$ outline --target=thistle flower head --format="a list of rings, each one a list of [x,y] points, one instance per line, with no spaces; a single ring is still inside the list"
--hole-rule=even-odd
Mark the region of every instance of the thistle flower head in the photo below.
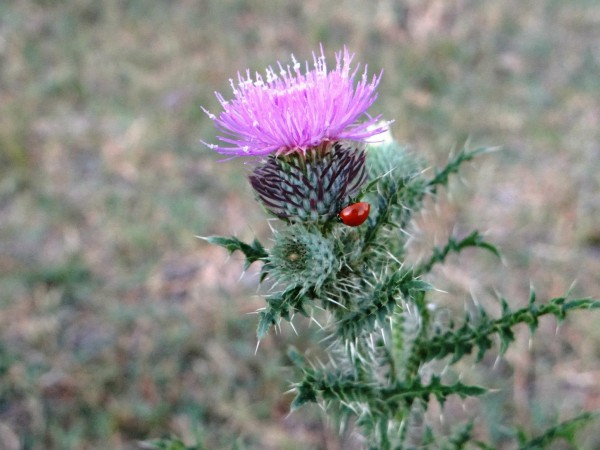
[[[363,141],[386,130],[388,124],[377,124],[379,117],[372,118],[365,113],[377,97],[376,88],[380,81],[381,73],[369,80],[366,67],[356,84],[358,66],[352,71],[350,66],[354,55],[346,49],[336,54],[336,66],[334,70],[328,71],[322,47],[320,57],[313,53],[313,69],[306,61],[303,73],[301,65],[292,55],[292,65],[284,66],[278,62],[278,71],[269,66],[264,77],[257,73],[253,80],[248,69],[245,75],[238,73],[237,82],[230,80],[234,98],[228,101],[219,93],[215,93],[223,110],[218,116],[204,110],[214,122],[221,135],[217,136],[220,144],[204,144],[222,154],[233,156],[256,156],[273,154],[305,153],[308,149],[329,141],[348,140]],[[358,122],[364,115],[366,120]]]
[[[269,211],[279,218],[293,222],[325,223],[336,217],[340,210],[352,200],[366,180],[365,157],[364,145],[348,141],[342,141],[333,143],[325,143],[318,147],[309,149],[305,154],[271,155],[263,162],[257,166],[249,177],[250,182],[258,198]]]
[[[287,285],[295,285],[302,286],[303,291],[313,287],[318,291],[332,274],[338,269],[339,263],[336,259],[332,241],[327,239],[321,234],[310,230],[300,225],[293,225],[276,234],[276,241],[270,256],[271,273],[274,279]]]

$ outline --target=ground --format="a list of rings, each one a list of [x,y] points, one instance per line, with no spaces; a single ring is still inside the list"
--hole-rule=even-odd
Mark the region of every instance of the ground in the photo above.
[[[503,263],[475,251],[452,258],[445,267],[436,269],[430,281],[446,293],[436,294],[436,302],[459,310],[478,301],[491,307],[498,292],[516,308],[525,304],[532,284],[541,299],[571,293],[600,297],[600,52],[600,7],[593,0],[483,2],[464,0],[344,2],[243,0],[162,2],[156,1],[16,0],[0,4],[0,447],[36,449],[139,448],[138,441],[175,433],[189,443],[199,440],[208,448],[229,448],[235,442],[257,449],[336,449],[357,446],[350,438],[339,439],[315,407],[287,415],[291,396],[283,394],[294,375],[284,354],[288,345],[309,346],[315,331],[299,323],[300,337],[284,326],[281,334],[266,338],[255,355],[255,310],[263,305],[252,268],[240,279],[241,262],[194,236],[218,234],[268,241],[269,227],[244,178],[249,168],[240,160],[224,162],[198,141],[214,139],[214,128],[200,106],[219,111],[214,91],[229,93],[228,79],[241,69],[261,70],[279,60],[286,64],[291,53],[303,61],[322,43],[329,58],[345,44],[373,73],[384,70],[379,97],[371,111],[393,121],[393,136],[436,168],[462,146],[499,146],[499,151],[474,161],[410,228],[415,238],[413,261],[452,232],[461,236],[477,228],[503,251]],[[577,313],[558,328],[553,320],[543,321],[535,338],[519,328],[517,344],[499,363],[493,355],[482,368],[456,367],[501,390],[481,405],[465,405],[486,410],[479,420],[483,434],[502,446],[504,420],[536,430],[584,410],[600,409],[600,334],[597,314]],[[599,439],[586,429],[581,434],[581,448],[597,448]],[[464,405],[448,405],[450,417]]]

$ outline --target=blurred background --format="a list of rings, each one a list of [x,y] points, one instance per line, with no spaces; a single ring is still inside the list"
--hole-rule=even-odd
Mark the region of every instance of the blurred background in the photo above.
[[[307,349],[317,332],[298,320],[299,337],[288,326],[263,341],[256,355],[255,310],[263,305],[255,269],[240,277],[242,261],[194,237],[218,234],[268,241],[270,230],[245,178],[248,168],[241,159],[224,163],[198,140],[214,141],[214,128],[200,107],[219,112],[214,90],[230,96],[229,78],[244,69],[261,70],[277,61],[288,63],[290,52],[303,62],[321,42],[332,65],[334,52],[346,45],[374,73],[384,69],[379,98],[370,111],[393,120],[393,135],[433,168],[440,166],[469,139],[469,146],[501,146],[501,151],[477,159],[412,225],[414,262],[452,233],[462,236],[476,227],[503,251],[503,263],[482,252],[468,251],[435,270],[429,280],[446,293],[436,293],[435,301],[460,312],[477,301],[498,312],[497,295],[504,295],[515,309],[525,304],[532,284],[541,300],[567,293],[600,297],[600,5],[593,0],[484,2],[474,0],[278,1],[256,0],[152,1],[142,0],[13,0],[0,3],[0,449],[136,449],[143,440],[176,433],[187,443],[218,449],[238,445],[254,449],[358,449],[356,442],[331,430],[316,406],[287,415],[292,396],[284,394],[294,376],[284,352],[290,344]],[[468,363],[451,368],[465,379],[499,389],[480,402],[450,403],[440,428],[452,425],[452,418],[478,414],[477,434],[501,448],[508,434],[505,425],[518,424],[534,432],[581,412],[600,408],[600,330],[598,313],[576,313],[558,328],[554,319],[543,320],[533,340],[525,327],[518,329],[516,346],[500,361],[492,351],[481,368]],[[580,448],[599,448],[598,435],[589,427],[580,434]]]

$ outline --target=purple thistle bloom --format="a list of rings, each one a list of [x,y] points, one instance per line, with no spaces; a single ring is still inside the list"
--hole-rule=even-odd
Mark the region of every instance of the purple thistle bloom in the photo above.
[[[363,141],[386,130],[388,125],[375,125],[380,116],[373,118],[365,113],[377,97],[376,88],[381,78],[381,73],[368,81],[366,68],[355,87],[355,82],[358,66],[351,72],[350,65],[354,56],[345,48],[336,54],[336,69],[328,72],[322,46],[320,57],[313,53],[314,67],[311,71],[306,61],[304,74],[299,63],[292,55],[293,66],[284,67],[278,62],[279,73],[268,67],[265,80],[258,72],[253,80],[248,69],[244,78],[239,72],[237,85],[230,79],[234,96],[233,100],[227,100],[219,93],[215,93],[223,109],[218,117],[204,109],[222,134],[217,137],[221,145],[203,143],[219,153],[234,156],[258,156],[272,154],[306,153],[307,149],[316,147],[325,142],[342,140]],[[361,123],[356,121],[364,115],[367,119]]]

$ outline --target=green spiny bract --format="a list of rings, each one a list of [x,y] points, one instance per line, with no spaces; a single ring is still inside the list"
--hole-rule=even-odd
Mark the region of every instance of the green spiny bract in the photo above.
[[[256,167],[249,178],[250,182],[260,201],[270,213],[281,219],[291,222],[314,223],[326,223],[337,217],[342,208],[350,203],[366,180],[365,159],[364,146],[350,141],[341,141],[332,143],[325,143],[302,154],[294,153],[286,155],[272,155]]]
[[[340,264],[334,253],[334,245],[332,241],[326,238],[316,230],[311,230],[301,225],[292,225],[275,234],[275,242],[269,258],[270,275],[274,282],[287,286],[299,286],[301,295],[312,289],[319,296],[322,287],[334,273],[339,270]]]
[[[389,189],[398,179],[415,179],[423,170],[423,163],[394,141],[370,146],[368,151],[367,168],[369,178],[373,180],[380,177],[382,181],[378,182],[378,187],[385,189]]]

